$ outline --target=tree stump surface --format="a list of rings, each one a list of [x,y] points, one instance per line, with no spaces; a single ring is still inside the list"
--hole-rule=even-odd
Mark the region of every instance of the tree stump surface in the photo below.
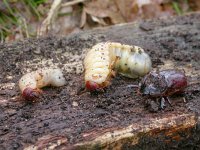
[[[200,80],[200,13],[165,19],[158,19],[125,24],[73,34],[66,37],[47,37],[36,39],[27,39],[22,41],[0,45],[0,145],[0,149],[57,149],[147,149],[181,149],[194,148],[198,149],[200,146],[200,125],[199,121],[200,103],[200,84],[195,82]],[[132,88],[128,85],[139,83],[141,79],[132,80],[118,75],[111,81],[112,83],[104,92],[96,95],[92,95],[88,92],[78,95],[77,92],[84,82],[83,77],[83,67],[82,62],[85,55],[86,49],[90,48],[97,43],[107,41],[120,42],[124,44],[135,45],[142,47],[151,56],[154,69],[160,69],[173,68],[184,69],[188,78],[190,84],[184,94],[174,96],[170,97],[173,107],[168,106],[164,111],[157,110],[159,103],[154,100],[147,100],[137,94],[137,90]],[[26,73],[43,67],[60,67],[64,72],[67,82],[66,86],[57,88],[53,87],[48,87],[43,89],[43,93],[39,99],[33,103],[25,101],[21,98],[18,83],[21,76]],[[157,112],[152,113],[152,110]]]

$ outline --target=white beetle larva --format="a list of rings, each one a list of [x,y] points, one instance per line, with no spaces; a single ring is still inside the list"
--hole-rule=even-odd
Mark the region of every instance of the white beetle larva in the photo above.
[[[85,74],[85,83],[86,89],[90,90],[91,91],[104,88],[110,84],[110,80],[115,71],[125,76],[132,78],[136,78],[140,76],[144,76],[146,74],[151,70],[152,66],[151,60],[148,54],[144,52],[144,50],[138,46],[134,46],[126,45],[118,43],[111,42],[107,42],[105,43],[100,43],[92,47],[93,48],[88,51],[84,60]]]
[[[39,70],[25,74],[26,75],[23,75],[19,81],[19,87],[22,93],[22,95],[25,99],[29,100],[33,100],[34,98],[38,97],[41,92],[40,88],[47,86],[53,86],[57,87],[62,86],[66,84],[66,81],[61,70],[59,69],[46,69],[42,70],[43,69]]]

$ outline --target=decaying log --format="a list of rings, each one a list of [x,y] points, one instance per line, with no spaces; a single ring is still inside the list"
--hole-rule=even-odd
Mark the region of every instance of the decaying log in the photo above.
[[[0,144],[0,149],[98,149],[174,149],[200,148],[200,142],[199,114],[200,110],[200,85],[198,81],[200,78],[200,22],[200,13],[172,18],[151,20],[119,25],[102,29],[97,29],[67,36],[68,37],[45,37],[37,39],[29,39],[19,42],[3,44],[0,45]],[[97,43],[103,41],[110,41],[133,45],[137,45],[145,49],[152,59],[154,69],[177,68],[184,69],[190,83],[184,94],[174,96],[170,97],[173,107],[168,106],[165,110],[158,110],[159,103],[155,100],[149,100],[137,95],[137,91],[128,85],[138,84],[141,79],[132,80],[118,75],[112,81],[112,85],[107,88],[105,92],[94,95],[86,92],[81,95],[76,95],[83,82],[83,70],[82,61],[84,57],[86,49]],[[66,86],[58,88],[49,87],[43,89],[44,92],[36,102],[25,102],[21,96],[18,86],[18,81],[23,74],[37,69],[50,66],[63,68],[67,82]]]

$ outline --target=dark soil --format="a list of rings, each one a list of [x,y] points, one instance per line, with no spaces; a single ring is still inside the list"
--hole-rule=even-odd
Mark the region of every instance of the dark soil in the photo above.
[[[107,88],[104,93],[95,94],[85,93],[81,95],[76,94],[83,82],[82,61],[84,57],[83,50],[101,41],[112,41],[141,46],[149,53],[152,59],[154,68],[162,68],[169,59],[174,64],[173,68],[185,68],[190,83],[195,82],[200,80],[200,23],[200,14],[194,14],[192,15],[174,18],[146,21],[138,23],[112,27],[107,29],[100,29],[68,36],[69,37],[48,37],[36,39],[29,39],[15,43],[1,44],[0,47],[0,139],[0,149],[21,149],[29,144],[35,144],[38,138],[48,134],[67,137],[69,143],[73,144],[84,140],[83,134],[92,131],[102,131],[111,128],[121,128],[140,121],[148,122],[150,118],[161,118],[175,114],[179,115],[185,112],[200,112],[200,84],[192,84],[186,90],[185,94],[175,95],[170,98],[174,107],[169,106],[163,111],[158,110],[158,103],[154,101],[149,102],[142,97],[138,96],[134,88],[129,87],[129,85],[139,83],[141,79],[132,80],[119,75],[112,80],[112,85]],[[45,88],[42,96],[34,103],[24,101],[20,96],[20,92],[18,86],[18,81],[23,74],[43,67],[53,66],[56,65],[63,69],[67,82],[66,86],[58,88],[49,87]],[[150,110],[157,111],[156,113],[151,113]],[[186,98],[186,103],[182,100]]]

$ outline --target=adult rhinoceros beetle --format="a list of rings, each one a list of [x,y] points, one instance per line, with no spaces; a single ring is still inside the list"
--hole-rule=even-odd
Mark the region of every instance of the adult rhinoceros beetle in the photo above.
[[[179,70],[175,70],[169,69],[171,70],[167,70],[151,72],[144,77],[139,86],[139,87],[138,91],[140,95],[150,98],[161,98],[161,108],[163,109],[164,105],[165,107],[164,102],[167,101],[171,106],[168,96],[170,96],[174,94],[183,92],[184,90],[187,86],[187,78],[184,72]]]

